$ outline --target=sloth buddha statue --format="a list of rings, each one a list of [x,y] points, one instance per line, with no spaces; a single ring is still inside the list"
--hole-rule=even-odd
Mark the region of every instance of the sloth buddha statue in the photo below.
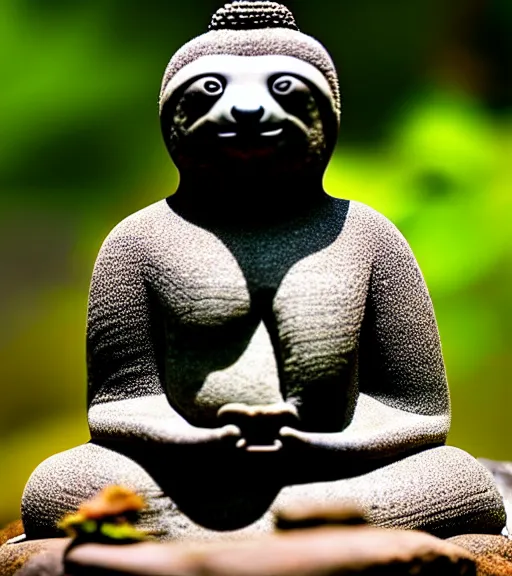
[[[299,31],[290,10],[275,2],[242,0],[229,3],[214,14],[208,32],[187,43],[169,60],[160,92],[160,121],[165,144],[181,175],[176,193],[123,220],[106,238],[95,264],[90,291],[87,334],[89,442],[48,459],[34,471],[23,493],[22,516],[28,539],[58,536],[57,520],[109,484],[128,485],[145,498],[148,505],[137,524],[167,539],[238,537],[273,530],[274,513],[295,500],[329,507],[345,500],[357,503],[371,523],[381,526],[422,529],[442,537],[471,532],[499,534],[505,523],[503,503],[490,474],[469,454],[445,444],[450,421],[449,395],[436,321],[425,282],[406,240],[386,218],[361,203],[333,198],[323,190],[322,179],[336,142],[340,113],[340,97],[336,70],[323,45]]]

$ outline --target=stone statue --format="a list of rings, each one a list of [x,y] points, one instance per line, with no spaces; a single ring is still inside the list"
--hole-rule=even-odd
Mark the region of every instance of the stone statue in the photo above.
[[[90,442],[48,459],[35,470],[26,487],[21,507],[27,538],[54,537],[58,519],[108,484],[125,484],[147,498],[148,506],[139,526],[157,531],[163,539],[238,537],[272,529],[272,512],[296,500],[327,505],[347,499],[361,506],[370,521],[378,525],[423,529],[440,536],[469,532],[500,533],[505,522],[503,504],[489,472],[466,452],[444,445],[450,422],[449,396],[437,327],[429,294],[408,243],[387,219],[362,203],[332,198],[323,191],[322,178],[335,145],[341,109],[337,75],[328,53],[316,40],[298,31],[292,13],[276,2],[242,0],[227,4],[213,16],[209,32],[189,42],[174,55],[165,71],[160,97],[160,119],[165,143],[181,175],[175,194],[127,218],[113,230],[103,244],[94,269],[90,293],[87,344],[88,353]]]

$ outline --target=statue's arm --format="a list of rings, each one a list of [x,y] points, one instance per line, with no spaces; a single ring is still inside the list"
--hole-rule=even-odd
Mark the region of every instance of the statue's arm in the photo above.
[[[386,219],[378,214],[378,232],[374,240],[375,251],[365,316],[360,337],[359,368],[360,392],[369,396],[370,400],[360,400],[377,406],[382,405],[382,415],[389,416],[379,425],[388,431],[390,426],[388,419],[393,409],[396,439],[406,447],[444,443],[448,432],[450,419],[450,404],[448,387],[439,334],[432,303],[425,281],[414,256],[404,236]]]
[[[374,258],[358,354],[359,395],[353,418],[348,427],[340,433],[320,434],[306,434],[287,429],[282,433],[318,448],[345,454],[349,460],[353,457],[360,462],[366,460],[376,466],[381,462],[420,449],[445,443],[450,421],[450,401],[438,330],[430,297],[422,274],[407,242],[396,228],[382,216],[374,214],[372,225],[374,233],[372,238]]]
[[[163,346],[162,335],[157,328],[158,306],[156,299],[152,300],[147,279],[147,255],[142,238],[121,233],[115,228],[103,244],[95,265],[90,289],[87,328],[88,384],[88,417],[91,436],[94,440],[109,441],[177,443],[191,444],[219,440],[236,434],[236,428],[232,426],[212,430],[194,427],[173,409],[165,395],[158,363],[158,347]]]

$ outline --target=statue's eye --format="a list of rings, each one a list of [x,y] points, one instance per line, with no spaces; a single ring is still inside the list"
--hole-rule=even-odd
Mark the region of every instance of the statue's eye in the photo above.
[[[225,89],[226,82],[220,77],[215,76],[205,76],[195,80],[188,86],[184,92],[184,96],[198,96],[217,97],[222,95]]]
[[[297,82],[296,79],[290,76],[281,76],[275,80],[272,84],[271,89],[273,93],[280,96],[289,94],[295,90]]]
[[[202,87],[204,91],[209,95],[216,96],[220,95],[224,91],[224,87],[221,81],[214,77],[210,77],[202,80]]]

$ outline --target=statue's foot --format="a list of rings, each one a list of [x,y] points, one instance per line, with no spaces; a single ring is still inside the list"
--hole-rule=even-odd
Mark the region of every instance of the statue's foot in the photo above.
[[[443,446],[418,453],[364,475],[344,480],[291,486],[284,489],[274,504],[274,508],[287,505],[295,500],[315,500],[323,506],[342,501],[351,501],[360,506],[369,522],[378,526],[424,530],[440,537],[446,537],[466,533],[500,534],[505,524],[505,515],[503,502],[491,474],[469,454],[456,448]]]

